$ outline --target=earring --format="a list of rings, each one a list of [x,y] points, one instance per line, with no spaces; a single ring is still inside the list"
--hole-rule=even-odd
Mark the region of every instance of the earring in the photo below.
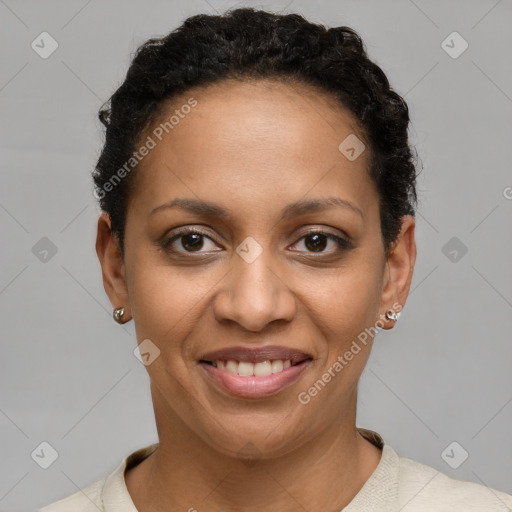
[[[115,308],[113,311],[113,317],[116,322],[120,324],[121,324],[125,323],[123,321],[124,311],[125,313],[124,307],[118,307],[120,308]]]
[[[396,313],[391,309],[387,311],[385,316],[386,316],[387,319],[392,320],[395,322],[397,321],[400,315],[400,312]]]

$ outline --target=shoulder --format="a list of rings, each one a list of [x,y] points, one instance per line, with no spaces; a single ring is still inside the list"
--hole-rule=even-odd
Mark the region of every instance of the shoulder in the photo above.
[[[399,501],[403,512],[422,512],[431,511],[434,504],[436,511],[442,512],[479,511],[497,511],[508,512],[512,511],[512,495],[477,483],[453,478],[429,466],[405,457],[399,457]]]
[[[101,493],[106,480],[106,477],[91,484],[79,491],[41,508],[36,512],[68,512],[72,511],[81,512],[96,512],[104,510],[103,506]]]
[[[159,443],[157,443],[141,448],[130,454],[124,458],[114,471],[103,478],[72,494],[39,509],[37,512],[104,512],[105,510],[119,510],[136,512],[135,507],[127,490],[124,477],[125,469],[133,466],[139,463],[147,457],[157,449]]]

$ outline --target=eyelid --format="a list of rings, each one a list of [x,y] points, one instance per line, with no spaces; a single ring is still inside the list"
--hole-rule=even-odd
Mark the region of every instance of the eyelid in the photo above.
[[[208,232],[200,227],[181,226],[183,227],[178,227],[174,229],[173,230],[173,235],[168,239],[171,240],[181,235],[188,234],[199,234],[209,238],[212,238]]]

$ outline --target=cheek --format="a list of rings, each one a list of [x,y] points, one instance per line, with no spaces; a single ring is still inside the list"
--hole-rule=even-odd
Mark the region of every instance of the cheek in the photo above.
[[[378,319],[380,300],[380,284],[381,276],[376,265],[362,264],[338,269],[336,273],[321,281],[322,287],[316,287],[308,293],[309,317],[314,324],[319,337],[323,342],[317,344],[319,351],[319,359],[315,377],[321,381],[316,388],[321,390],[324,384],[329,387],[328,391],[317,393],[323,395],[317,402],[332,402],[333,406],[350,393],[350,389],[354,390],[367,362],[376,331],[375,324]]]
[[[310,309],[310,316],[327,339],[340,350],[344,347],[347,342],[366,328],[375,324],[380,306],[381,276],[375,265],[365,264],[358,265],[347,265],[324,277],[316,279],[314,286],[308,286],[305,298]]]
[[[171,343],[172,339],[179,339],[185,336],[190,326],[195,324],[198,320],[201,304],[208,289],[208,282],[204,279],[191,279],[189,271],[157,263],[151,258],[145,258],[141,256],[134,259],[131,272],[129,272],[129,283],[130,303],[132,307],[137,333],[137,337],[139,341],[146,338],[154,339],[156,344],[170,348],[176,345]]]
[[[363,269],[345,269],[329,279],[325,279],[322,289],[316,288],[316,293],[308,293],[310,311],[309,317],[315,324],[316,330],[322,342],[317,344],[319,352],[315,373],[297,398],[299,402],[309,409],[309,414],[314,420],[318,428],[323,428],[334,420],[351,400],[356,400],[357,384],[369,357],[373,339],[376,332],[373,328],[377,319],[380,302],[379,287],[379,275],[373,268],[367,267]]]

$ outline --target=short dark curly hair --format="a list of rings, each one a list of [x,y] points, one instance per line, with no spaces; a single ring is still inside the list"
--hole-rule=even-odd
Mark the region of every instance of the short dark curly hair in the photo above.
[[[175,97],[194,87],[206,86],[226,80],[272,79],[313,86],[331,95],[353,114],[370,149],[369,174],[378,191],[382,239],[386,258],[400,231],[402,215],[414,215],[417,204],[416,185],[417,156],[408,140],[409,112],[405,100],[392,89],[385,74],[380,67],[369,59],[363,41],[353,29],[345,26],[330,28],[310,22],[297,13],[282,15],[252,8],[238,8],[219,15],[200,14],[189,17],[182,25],[164,37],[149,39],[136,51],[124,81],[100,110],[99,117],[106,129],[104,145],[93,174],[95,193],[102,210],[110,215],[112,232],[118,238],[120,251],[124,259],[124,237],[128,200],[133,190],[133,172],[121,180],[118,173],[132,156],[142,134],[164,113],[166,105]]]

